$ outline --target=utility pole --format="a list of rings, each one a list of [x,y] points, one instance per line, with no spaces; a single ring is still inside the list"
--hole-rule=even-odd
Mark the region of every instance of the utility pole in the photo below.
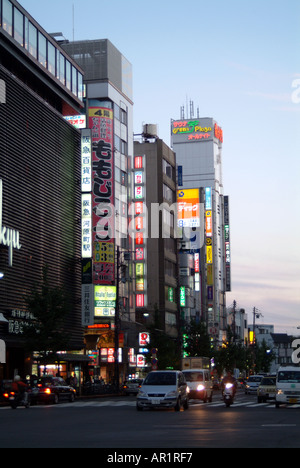
[[[119,393],[119,321],[120,317],[119,310],[119,285],[120,277],[119,279],[120,257],[120,253],[119,246],[117,246],[117,252],[116,265],[117,269],[116,282],[116,296],[115,319],[115,354],[115,375],[114,377],[116,389],[117,393]]]
[[[236,306],[237,304],[235,300],[233,302],[233,343],[235,343],[236,339]]]

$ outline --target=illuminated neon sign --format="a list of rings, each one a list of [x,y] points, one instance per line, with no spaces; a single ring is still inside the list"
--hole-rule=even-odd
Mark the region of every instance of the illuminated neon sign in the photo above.
[[[223,144],[223,131],[213,119],[209,118],[199,118],[201,119],[182,120],[176,121],[172,121],[172,136],[175,138],[173,142],[186,141],[192,142],[212,140],[216,139]]]
[[[173,122],[173,134],[182,133],[195,133],[199,132],[206,133],[213,131],[211,127],[202,127],[200,124],[199,120],[192,120],[190,121],[177,121]]]
[[[8,247],[9,251],[9,266],[13,266],[13,249],[15,249],[20,250],[22,246],[21,247],[20,240],[20,235],[18,230],[7,228],[8,227],[2,225],[2,195],[3,191],[2,186],[2,181],[0,178],[0,246],[1,244]]]
[[[146,190],[145,183],[146,179],[145,174],[145,156],[135,156],[134,161],[133,177],[134,183],[134,201],[133,199],[135,217],[134,222],[135,231],[134,235],[135,241],[135,279],[136,301],[136,308],[142,308],[147,306],[147,302],[146,263],[146,239],[144,235],[145,225],[144,219],[146,214],[144,211],[144,205],[146,197]]]
[[[181,307],[185,307],[186,305],[186,301],[185,286],[181,286],[183,287],[180,287],[180,305]]]
[[[223,131],[216,123],[214,127],[215,137],[221,142],[223,142]]]
[[[181,190],[177,191],[177,209],[178,223],[178,227],[200,227],[200,216],[199,193],[199,189],[188,189],[186,190]]]

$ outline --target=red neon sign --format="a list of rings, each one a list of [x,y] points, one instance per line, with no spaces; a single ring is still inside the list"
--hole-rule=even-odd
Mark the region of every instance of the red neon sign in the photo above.
[[[144,307],[144,294],[137,294],[136,297],[136,307]]]
[[[223,131],[216,123],[214,127],[215,136],[219,141],[223,143]]]
[[[136,156],[134,160],[134,165],[135,169],[141,169],[143,166],[143,160],[142,156]]]

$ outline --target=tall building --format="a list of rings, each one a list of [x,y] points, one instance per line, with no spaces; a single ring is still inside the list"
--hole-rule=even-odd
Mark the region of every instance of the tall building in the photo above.
[[[176,203],[176,160],[174,152],[160,139],[156,135],[155,126],[146,125],[146,130],[141,141],[134,141],[134,182],[133,213],[135,221],[135,231],[134,235],[135,249],[135,272],[137,321],[143,321],[143,315],[147,315],[147,323],[153,323],[156,318],[158,327],[171,336],[176,337],[178,333],[178,257],[174,207]],[[152,127],[152,136],[148,128]]]
[[[171,146],[175,153],[178,167],[178,203],[183,196],[192,208],[197,197],[200,202],[200,209],[195,219],[179,220],[182,226],[189,226],[198,232],[201,245],[187,246],[188,254],[200,255],[200,286],[196,303],[199,303],[199,309],[195,314],[207,323],[209,333],[217,339],[221,340],[226,328],[226,291],[230,291],[230,253],[228,197],[224,197],[222,174],[222,154],[223,132],[217,123],[211,118],[196,118],[184,119],[171,121]],[[194,258],[196,270],[198,267],[198,257]],[[193,194],[193,190],[197,191],[198,197]]]
[[[128,371],[128,357],[130,353],[129,333],[122,331],[122,321],[135,322],[133,295],[133,283],[127,280],[131,264],[132,247],[129,242],[128,231],[128,214],[130,194],[133,150],[132,66],[108,39],[90,41],[62,42],[61,46],[80,66],[84,71],[86,128],[83,132],[83,138],[90,136],[91,152],[90,162],[83,167],[85,182],[89,179],[88,183],[82,188],[83,216],[87,215],[82,228],[83,249],[82,253],[83,263],[83,324],[86,328],[85,337],[87,350],[95,357],[94,375],[100,374],[107,382],[116,377],[116,369],[120,370],[120,377],[124,380]],[[117,326],[118,327],[119,343],[115,341]],[[115,367],[117,353],[120,367]],[[88,230],[88,216],[91,222]]]
[[[69,335],[69,349],[61,351],[83,350],[83,334],[80,303],[81,291],[80,248],[81,243],[79,226],[81,201],[77,183],[80,178],[80,133],[65,120],[64,115],[80,113],[83,106],[82,94],[83,74],[81,69],[16,0],[0,0],[0,229],[0,311],[7,322],[0,323],[0,334],[2,345],[0,368],[0,377],[12,378],[16,371],[23,375],[37,372],[37,364],[26,355],[23,337],[24,324],[34,324],[34,318],[28,312],[25,299],[35,285],[41,282],[43,267],[49,265],[49,287],[66,286],[72,302],[72,310],[66,321],[64,331]],[[65,378],[70,364],[62,363],[62,371]]]

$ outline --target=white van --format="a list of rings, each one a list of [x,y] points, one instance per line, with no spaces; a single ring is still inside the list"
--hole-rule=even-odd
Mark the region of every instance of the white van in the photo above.
[[[213,395],[213,383],[210,375],[210,371],[206,369],[191,369],[182,371],[185,377],[187,384],[189,388],[189,399],[198,399],[202,400],[206,403],[207,401],[211,402]]]
[[[280,404],[295,404],[300,403],[300,367],[294,366],[288,366],[286,367],[280,367],[277,373],[276,384],[276,403],[275,401],[276,408],[279,408]]]
[[[181,371],[175,371],[167,370],[165,371],[151,371],[144,380],[137,396],[136,408],[139,412],[145,408],[173,408],[177,411],[181,410],[181,405],[184,409],[188,409],[189,405],[187,389],[187,384],[183,374]]]

